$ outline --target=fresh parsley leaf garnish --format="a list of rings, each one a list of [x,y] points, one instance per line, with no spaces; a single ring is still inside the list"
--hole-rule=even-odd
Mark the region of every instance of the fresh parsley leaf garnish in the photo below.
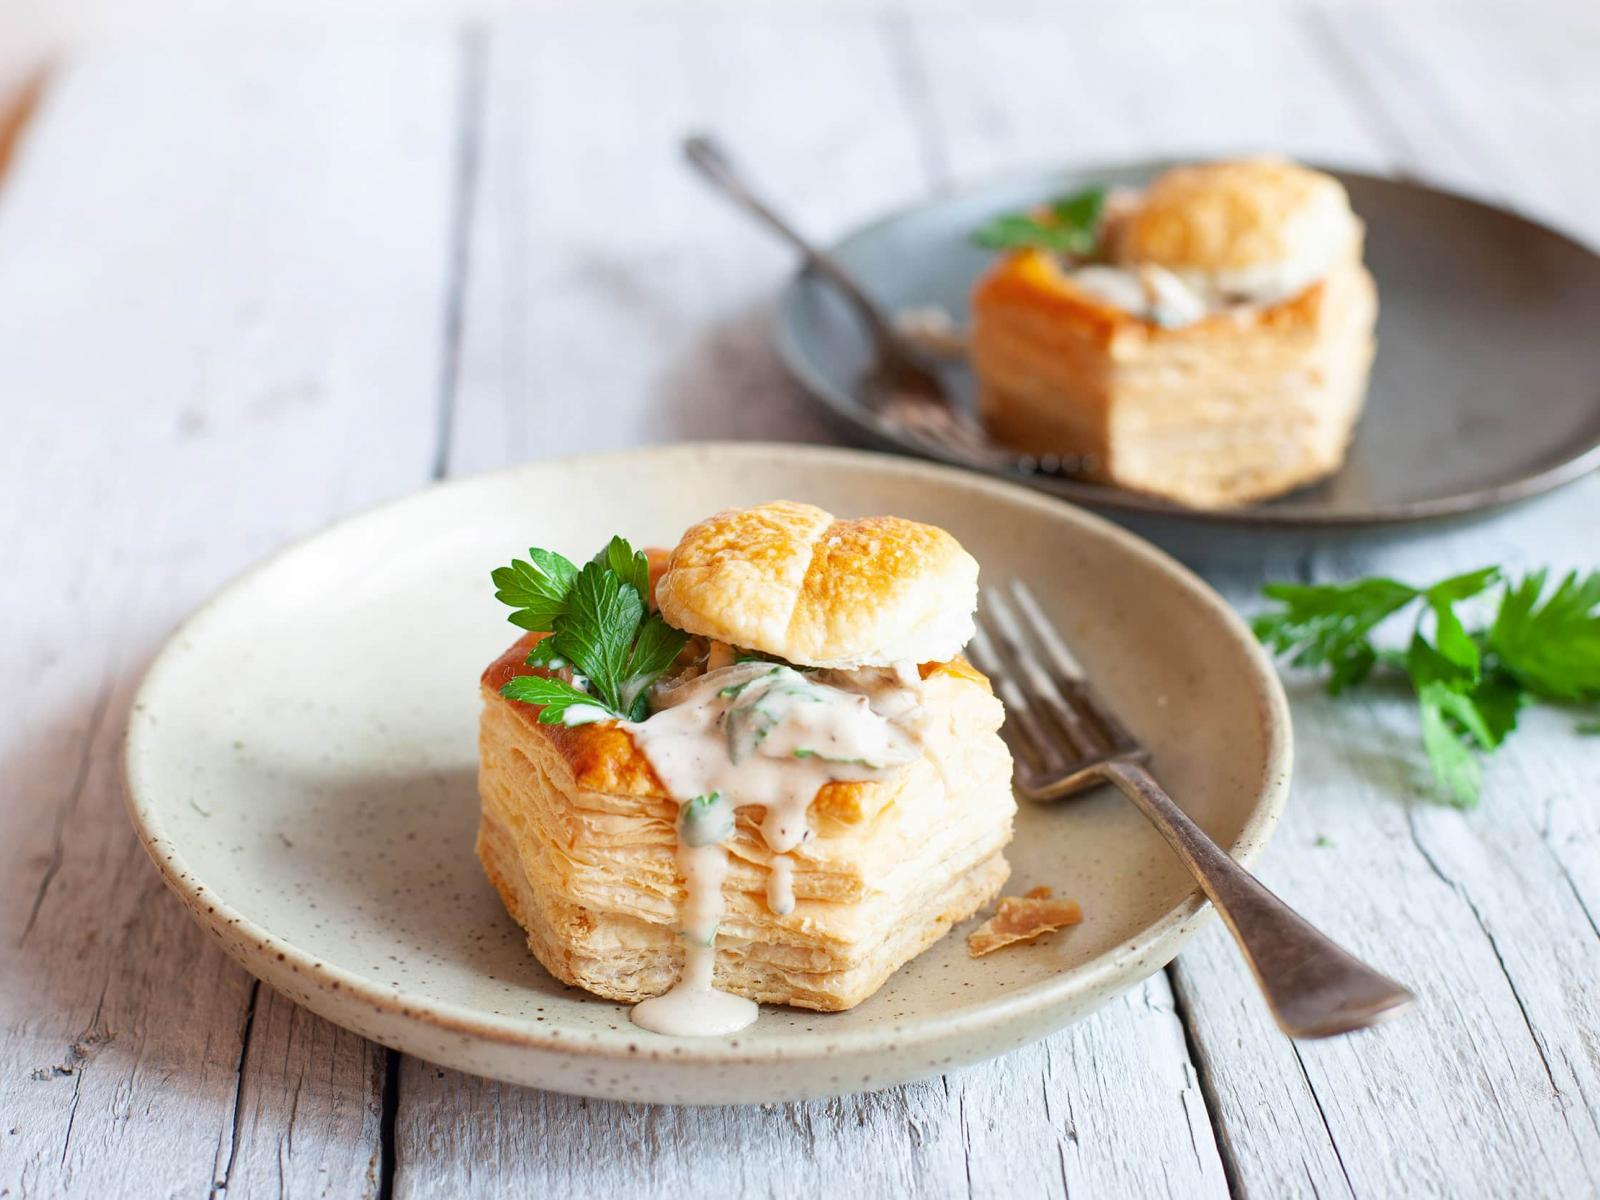
[[[1540,605],[1548,572],[1541,570],[1527,575],[1516,587],[1508,589],[1489,634],[1489,645],[1504,666],[1526,689],[1543,698],[1574,702],[1600,697],[1600,571],[1592,571],[1581,579],[1576,571],[1569,573]]]
[[[539,719],[546,723],[568,720],[567,711],[580,703],[591,706],[608,718],[642,720],[648,715],[647,690],[674,661],[688,638],[646,610],[650,590],[648,558],[619,536],[580,570],[561,555],[538,549],[529,550],[529,561],[518,560],[492,573],[497,598],[516,609],[508,619],[523,628],[550,634],[532,647],[525,665],[551,670],[572,666],[575,684],[536,675],[511,679],[501,690],[509,698],[546,706]]]
[[[1329,691],[1335,694],[1366,679],[1378,659],[1368,635],[1382,621],[1417,597],[1417,589],[1390,579],[1374,577],[1353,583],[1332,585],[1268,584],[1263,594],[1281,603],[1281,609],[1257,616],[1252,625],[1256,635],[1276,653],[1290,655],[1294,666],[1311,668],[1330,667]]]
[[[641,551],[635,551],[627,541],[619,536],[614,536],[610,543],[595,557],[594,562],[610,568],[620,581],[633,587],[642,601],[647,601],[650,593],[648,557]]]
[[[538,719],[541,724],[574,724],[607,718],[612,715],[592,696],[561,680],[534,675],[514,677],[501,688],[501,694],[511,699],[542,706]],[[593,715],[579,710],[592,710]]]
[[[550,631],[556,619],[565,613],[568,597],[579,572],[571,562],[559,554],[535,548],[529,550],[529,561],[517,560],[492,572],[492,579],[496,586],[496,598],[518,610],[507,619],[528,631]]]
[[[686,644],[685,635],[670,626],[657,614],[649,617],[641,627],[630,653],[625,674],[619,686],[619,700],[628,711],[634,712],[645,697],[645,690],[671,665]],[[643,719],[635,715],[634,720]]]
[[[629,707],[621,702],[621,690],[631,646],[644,615],[644,602],[631,585],[623,583],[610,568],[593,561],[583,568],[570,596],[568,610],[561,619],[553,639],[558,653],[572,662],[608,708],[617,713],[626,713]]]
[[[1455,694],[1444,683],[1434,682],[1423,685],[1418,692],[1423,744],[1436,779],[1446,788],[1452,801],[1460,808],[1474,807],[1478,801],[1481,779],[1481,768],[1476,758],[1464,743],[1449,717],[1455,715],[1449,711],[1448,702]]]
[[[1052,202],[1040,213],[1005,214],[995,218],[975,231],[971,237],[976,244],[987,249],[1012,249],[1032,247],[1080,257],[1091,257],[1097,250],[1099,229],[1106,193],[1104,187],[1091,187]]]
[[[1363,682],[1379,664],[1407,675],[1417,698],[1423,743],[1434,776],[1453,803],[1466,809],[1477,805],[1481,789],[1481,755],[1497,748],[1516,728],[1520,709],[1534,699],[1574,704],[1600,700],[1600,572],[1570,573],[1546,596],[1547,571],[1537,571],[1514,583],[1492,566],[1419,587],[1380,577],[1333,585],[1271,584],[1263,592],[1279,605],[1252,621],[1257,637],[1296,666],[1327,669],[1330,694]],[[1383,621],[1420,600],[1411,638],[1404,652],[1377,648],[1370,636]],[[1500,587],[1497,613],[1489,627],[1469,630],[1455,606]]]

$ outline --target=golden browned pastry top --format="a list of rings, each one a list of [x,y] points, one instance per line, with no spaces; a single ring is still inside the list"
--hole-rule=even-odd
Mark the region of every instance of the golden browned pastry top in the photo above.
[[[1262,157],[1173,168],[1154,180],[1122,221],[1115,237],[1114,260],[1125,265],[1153,264],[1180,273],[1214,275],[1247,274],[1263,269],[1299,269],[1309,282],[1343,253],[1360,229],[1342,185],[1333,177],[1278,157]]]
[[[978,564],[946,530],[896,517],[840,519],[814,505],[779,501],[748,509],[727,510],[693,526],[683,535],[657,585],[656,598],[667,623],[687,632],[782,658],[797,665],[849,668],[952,659],[972,636]]]

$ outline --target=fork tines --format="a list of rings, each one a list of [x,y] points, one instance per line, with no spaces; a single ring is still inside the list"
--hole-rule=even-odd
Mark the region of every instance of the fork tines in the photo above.
[[[1022,581],[1012,581],[1009,588],[985,588],[977,617],[978,629],[968,653],[977,668],[989,675],[1008,711],[1002,733],[1019,759],[1019,776],[1032,792],[1054,783],[1052,794],[1067,794],[1058,789],[1068,776],[1089,784],[1088,768],[1116,759],[1143,759],[1147,754],[1115,716],[1094,694],[1079,663]]]

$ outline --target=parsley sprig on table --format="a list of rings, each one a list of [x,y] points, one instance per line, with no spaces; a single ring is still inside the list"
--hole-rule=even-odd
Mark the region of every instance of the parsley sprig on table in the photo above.
[[[1013,249],[1033,247],[1080,257],[1091,257],[1097,249],[1100,222],[1106,194],[1104,187],[1092,187],[1051,202],[1040,211],[1001,215],[974,231],[972,238],[977,245],[990,249]]]
[[[543,706],[538,719],[547,724],[613,719],[643,720],[648,714],[646,691],[676,658],[688,638],[648,611],[649,569],[647,557],[618,535],[582,569],[557,553],[532,547],[527,560],[517,560],[492,572],[497,598],[514,609],[508,620],[526,630],[551,634],[534,646],[525,664],[551,670],[572,667],[573,682],[537,675],[515,677],[500,689],[507,698]]]
[[[1333,585],[1270,584],[1263,593],[1280,605],[1253,620],[1255,634],[1271,649],[1301,667],[1327,670],[1330,694],[1364,682],[1379,665],[1408,675],[1419,705],[1423,743],[1436,778],[1454,804],[1467,809],[1478,804],[1482,754],[1496,749],[1516,727],[1520,708],[1535,700],[1565,704],[1590,704],[1600,700],[1600,571],[1568,574],[1547,591],[1548,571],[1534,571],[1515,582],[1494,566],[1419,587],[1380,577]],[[1405,650],[1377,648],[1370,637],[1381,623],[1414,603],[1419,609]],[[1456,610],[1458,604],[1499,588],[1496,614],[1488,625],[1468,630]],[[1594,732],[1600,724],[1583,722],[1577,731]]]

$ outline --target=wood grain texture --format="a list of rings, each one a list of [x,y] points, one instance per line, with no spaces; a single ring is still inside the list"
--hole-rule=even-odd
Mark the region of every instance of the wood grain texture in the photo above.
[[[484,51],[480,151],[467,259],[460,365],[448,459],[452,474],[552,455],[692,438],[827,439],[828,427],[781,370],[770,344],[772,285],[793,259],[686,170],[678,146],[686,134],[709,125],[815,229],[825,234],[924,186],[878,18],[763,9],[639,14],[624,21],[613,15],[554,15],[494,30]]]
[[[375,1194],[381,1052],[257,989],[167,896],[124,816],[118,759],[132,685],[164,632],[226,578],[265,552],[355,506],[415,488],[427,478],[435,443],[457,54],[453,43],[425,39],[189,58],[133,54],[83,62],[52,89],[0,201],[0,388],[7,436],[0,440],[0,542],[3,548],[0,765],[7,831],[0,857],[0,1194],[36,1195]]]
[[[1353,103],[1368,115],[1375,134],[1393,146],[1404,168],[1527,212],[1594,240],[1600,233],[1594,198],[1600,185],[1600,156],[1594,152],[1594,131],[1600,124],[1600,95],[1588,66],[1600,52],[1600,11],[1591,5],[1546,5],[1533,8],[1539,19],[1510,21],[1491,7],[1424,2],[1399,6],[1366,4],[1330,8],[1311,18],[1324,35],[1330,60],[1343,64]]]
[[[1485,805],[1469,815],[1440,805],[1419,755],[1415,707],[1403,693],[1331,701],[1304,683],[1293,694],[1299,739],[1295,797],[1262,876],[1349,944],[1400,974],[1421,996],[1420,1010],[1402,1022],[1347,1041],[1291,1047],[1273,1039],[1248,981],[1217,937],[1201,940],[1174,968],[1241,1181],[1265,1194],[1380,1193],[1396,1188],[1417,1194],[1562,1195],[1595,1191],[1597,1065],[1600,1034],[1593,988],[1600,957],[1594,914],[1596,827],[1583,797],[1600,773],[1594,749],[1570,737],[1571,718],[1533,713],[1485,773]],[[1499,24],[1436,9],[1430,14],[1406,10],[1409,30],[1393,23],[1398,10],[1339,12],[1310,21],[1355,107],[1384,115],[1369,126],[1399,169],[1455,182],[1495,198],[1526,197],[1554,215],[1566,175],[1587,179],[1596,166],[1592,154],[1547,158],[1539,181],[1507,170],[1492,147],[1514,144],[1536,89],[1529,67],[1516,61],[1531,45]],[[1423,580],[1498,561],[1513,566],[1592,564],[1593,518],[1600,482],[1593,479],[1475,527],[1435,533],[1427,543],[1335,547],[1307,557],[1302,574],[1317,580],[1383,572]],[[1260,1114],[1284,1111],[1286,1082],[1300,1078],[1313,1097],[1338,1163],[1295,1162]],[[1466,61],[1497,87],[1463,89]],[[1456,93],[1494,94],[1495,102],[1463,110]],[[1441,58],[1437,34],[1447,25],[1453,50]],[[1540,58],[1560,57],[1544,35]]]
[[[1076,10],[942,12],[914,22],[907,33],[927,85],[924,129],[950,182],[976,181],[1032,167],[1120,162],[1152,157],[1212,156],[1272,149],[1310,159],[1360,166],[1381,166],[1384,158],[1364,132],[1360,115],[1335,91],[1332,75],[1293,9],[1282,5],[1223,3],[1197,8],[1174,5],[1097,6]]]
[[[950,1073],[942,1079],[861,1095],[780,1106],[681,1108],[600,1102],[495,1083],[407,1059],[402,1073],[397,1128],[396,1197],[511,1193],[559,1196],[602,1195],[694,1198],[708,1194],[975,1197],[1054,1196],[1225,1196],[1228,1190],[1164,975],[1157,975],[1083,1023],[1002,1059]]]
[[[0,1195],[760,1194],[1177,1196],[1582,1195],[1600,1192],[1600,747],[1571,738],[1567,716],[1534,714],[1487,770],[1484,807],[1466,815],[1434,802],[1403,692],[1331,700],[1296,678],[1297,787],[1262,877],[1336,936],[1418,988],[1417,1014],[1359,1038],[1297,1047],[1276,1035],[1230,942],[1213,928],[1172,967],[1083,1023],[999,1060],[875,1095],[765,1108],[676,1110],[578,1100],[472,1078],[386,1053],[286,1003],[213,952],[149,868],[122,815],[116,761],[132,684],[165,630],[234,570],[341,513],[447,474],[556,454],[696,436],[829,439],[834,433],[783,375],[767,339],[772,294],[790,259],[679,165],[679,136],[711,127],[807,226],[825,236],[930,190],[1033,165],[1262,148],[1444,179],[1600,239],[1596,13],[1579,4],[1505,10],[1427,0],[1409,6],[1269,4],[893,9],[698,8],[542,13],[477,34],[436,32],[211,54],[127,53],[78,63],[53,86],[0,194],[0,503],[3,560],[0,749]],[[1599,478],[1491,521],[1415,539],[1203,564],[1224,595],[1246,608],[1266,577],[1330,579],[1379,570],[1419,580],[1490,562],[1593,564]]]

